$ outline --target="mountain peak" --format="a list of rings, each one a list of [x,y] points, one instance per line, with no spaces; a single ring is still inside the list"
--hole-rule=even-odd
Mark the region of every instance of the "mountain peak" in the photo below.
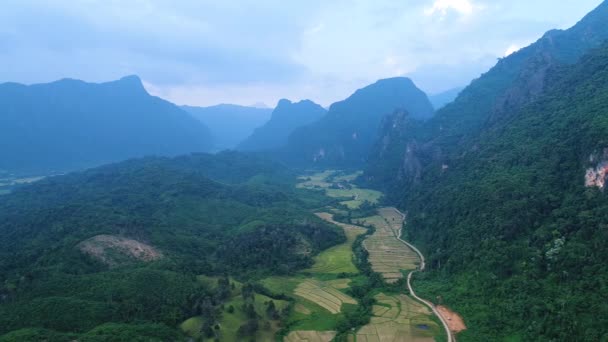
[[[142,84],[141,78],[139,76],[135,75],[128,75],[119,79],[120,82]]]
[[[278,108],[284,106],[288,106],[292,104],[293,104],[293,102],[287,99],[280,99],[277,104],[276,108]]]
[[[133,90],[143,91],[147,93],[147,92],[140,77],[136,75],[127,75],[114,82],[108,82],[110,83],[114,83],[126,88]]]

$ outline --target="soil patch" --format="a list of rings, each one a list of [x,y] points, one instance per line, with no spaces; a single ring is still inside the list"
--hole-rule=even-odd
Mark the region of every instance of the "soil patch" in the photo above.
[[[467,329],[465,324],[462,318],[456,313],[448,308],[444,306],[437,306],[436,308],[445,319],[446,319],[449,329],[453,332],[457,333]]]

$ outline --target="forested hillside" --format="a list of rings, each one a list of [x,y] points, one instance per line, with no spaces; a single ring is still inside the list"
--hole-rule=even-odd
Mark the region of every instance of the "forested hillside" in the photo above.
[[[319,105],[309,100],[306,100],[295,103],[285,99],[281,99],[272,113],[270,120],[256,129],[253,133],[238,145],[238,150],[249,151],[260,151],[277,149],[285,145],[290,134],[299,127],[307,125],[316,121],[326,114],[326,110]]]
[[[0,146],[7,147],[0,150],[0,169],[15,173],[27,173],[44,174],[68,171],[146,155],[174,155],[186,153],[208,151],[211,147],[211,138],[207,128],[175,105],[148,94],[137,76],[129,76],[113,82],[94,84],[68,79],[46,84],[24,85],[13,83],[0,84]]]
[[[418,89],[410,79],[404,78],[393,78],[379,81],[356,92],[344,101],[334,103],[324,117],[315,123],[295,130],[289,138],[289,142],[282,154],[283,159],[289,161],[292,165],[322,167],[359,167],[363,165],[374,142],[377,135],[378,128],[383,117],[398,109],[408,110],[414,118],[422,120],[430,118],[433,114],[433,108],[425,93]]]
[[[404,206],[408,211],[407,237],[423,248],[427,255],[433,272],[424,278],[425,296],[429,298],[440,296],[466,318],[470,328],[459,337],[460,341],[517,340],[575,340],[596,341],[606,339],[608,284],[607,250],[608,202],[604,189],[608,144],[608,44],[573,65],[553,68],[547,72],[544,94],[520,109],[509,113],[510,118],[483,131],[475,140],[475,149],[461,152],[463,156],[445,168],[427,169],[420,178],[418,186],[411,188]]]
[[[163,341],[176,339],[176,324],[200,312],[202,302],[212,297],[214,305],[221,305],[221,295],[197,282],[195,274],[232,275],[245,279],[261,275],[286,274],[311,265],[313,256],[320,251],[345,240],[343,232],[336,227],[328,225],[309,212],[310,208],[322,205],[326,200],[318,194],[294,188],[295,176],[278,164],[231,152],[215,156],[202,154],[172,158],[143,158],[47,179],[18,189],[2,198],[0,208],[0,335],[23,328],[43,328],[48,330],[20,330],[4,337],[10,341],[18,341],[20,334],[35,334],[29,340],[39,339],[43,336],[56,334],[65,340],[79,336],[86,342],[97,334],[119,334],[153,337]]]
[[[461,91],[456,100],[439,110],[433,118],[423,125],[400,133],[400,148],[392,149],[400,155],[389,155],[385,153],[380,157],[381,151],[376,149],[370,153],[370,161],[367,165],[368,176],[367,180],[377,187],[387,190],[395,202],[401,200],[411,186],[415,186],[419,179],[418,175],[426,169],[438,170],[447,167],[460,158],[464,151],[475,148],[475,140],[481,131],[500,126],[509,120],[511,115],[543,94],[547,86],[547,78],[553,68],[574,63],[583,55],[592,49],[600,46],[608,37],[608,26],[604,25],[608,17],[608,3],[604,2],[573,27],[567,30],[554,30],[547,33],[535,43],[501,60],[490,70]],[[387,183],[375,181],[385,172],[390,172],[391,183]],[[381,130],[375,147],[381,146],[380,141],[393,133]]]

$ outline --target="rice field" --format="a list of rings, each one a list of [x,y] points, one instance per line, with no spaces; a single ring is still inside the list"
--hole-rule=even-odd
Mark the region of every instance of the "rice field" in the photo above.
[[[340,226],[344,231],[347,238],[346,242],[328,249],[322,252],[314,258],[315,264],[306,272],[317,273],[327,273],[331,274],[348,273],[358,273],[358,270],[353,262],[353,257],[352,246],[357,236],[366,233],[365,229],[357,226],[345,224],[334,221],[331,214],[327,213],[317,213],[317,216],[329,222]]]
[[[391,208],[383,208],[378,210],[378,215],[360,220],[360,223],[373,225],[377,230],[362,243],[369,253],[368,259],[374,271],[381,274],[386,282],[393,283],[404,277],[403,271],[412,270],[416,269],[419,262],[419,256],[410,248],[397,239],[404,220],[401,215]]]
[[[336,331],[325,331],[321,332],[317,331],[293,331],[283,340],[286,342],[328,342],[332,341],[336,334]]]
[[[292,277],[272,277],[261,280],[261,284],[275,293],[281,293],[289,296],[295,299],[294,308],[288,320],[293,330],[299,330],[306,331],[310,330],[321,331],[329,331],[334,329],[340,315],[333,313],[315,301],[294,294],[297,287],[302,283],[306,281],[319,281],[314,278],[302,276],[294,276]],[[344,283],[348,284],[349,279],[339,279],[339,282],[327,281],[325,285],[337,289],[344,288]]]
[[[354,334],[357,342],[430,342],[435,341],[434,336],[440,335],[441,329],[436,322],[431,319],[431,312],[427,307],[405,295],[386,295],[381,293],[375,296],[377,303],[373,308],[373,316],[369,324],[365,325]]]
[[[337,314],[340,313],[343,304],[349,304],[356,305],[357,301],[334,287],[329,283],[312,279],[307,279],[297,286],[294,292],[295,295],[315,303],[333,314]]]

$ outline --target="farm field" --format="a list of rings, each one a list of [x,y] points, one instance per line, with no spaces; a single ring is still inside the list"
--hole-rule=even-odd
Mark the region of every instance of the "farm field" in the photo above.
[[[343,273],[359,273],[353,262],[352,246],[357,236],[365,233],[366,229],[353,225],[345,224],[334,221],[331,214],[327,213],[317,213],[317,216],[329,222],[337,225],[344,229],[347,239],[345,243],[333,247],[321,253],[315,257],[315,264],[305,272],[318,273],[330,273],[334,274]]]
[[[363,234],[368,230],[361,225],[374,225],[376,232],[364,240],[364,247],[370,252],[368,257],[374,271],[380,273],[389,284],[403,278],[404,271],[416,269],[419,260],[417,254],[396,238],[403,224],[403,217],[391,208],[381,208],[375,216],[364,218],[350,224],[334,221],[333,214],[339,213],[346,216],[350,210],[358,209],[366,200],[375,205],[383,194],[373,190],[357,188],[351,182],[359,176],[361,172],[349,173],[330,170],[302,177],[298,187],[313,189],[324,189],[327,196],[343,199],[352,198],[339,203],[347,206],[348,210],[341,206],[332,208],[328,207],[315,215],[342,228],[347,238],[346,242],[323,251],[314,258],[314,264],[309,268],[293,276],[271,277],[263,279],[259,283],[275,294],[283,294],[293,298],[291,311],[284,323],[288,328],[283,340],[287,342],[303,341],[316,342],[327,342],[333,340],[336,335],[335,329],[348,313],[356,312],[358,301],[348,294],[349,288],[367,279],[357,268],[354,261],[353,244],[358,236]],[[434,337],[441,334],[438,324],[433,320],[430,310],[408,296],[401,294],[386,294],[380,293],[375,296],[376,303],[373,307],[373,314],[370,323],[349,334],[348,341],[370,341],[387,342],[412,341],[417,342],[434,341]]]
[[[335,337],[336,333],[332,331],[328,332],[306,331],[292,331],[283,341],[290,342],[330,342]]]
[[[441,327],[432,319],[430,310],[422,304],[403,294],[397,295],[388,295],[381,293],[375,296],[376,303],[373,307],[373,316],[369,324],[365,325],[350,337],[356,337],[356,342],[365,342],[369,341],[378,342],[430,342],[435,341],[434,336],[441,335]]]
[[[341,313],[342,304],[349,304],[356,305],[357,301],[342,292],[333,286],[330,282],[326,282],[308,279],[300,283],[295,289],[294,294],[317,304],[333,314]]]
[[[395,211],[389,208],[383,208],[378,210],[378,215],[359,220],[359,223],[373,225],[377,230],[363,242],[364,246],[368,251],[369,255],[368,259],[371,264],[374,271],[381,274],[387,283],[393,283],[404,277],[403,271],[413,270],[416,269],[419,262],[419,256],[410,248],[401,242],[396,238],[403,223],[403,218]]]
[[[375,190],[359,188],[355,185],[350,183],[363,173],[359,171],[345,174],[339,171],[331,170],[313,174],[313,175],[300,177],[301,182],[297,187],[315,189],[325,189],[326,196],[337,198],[351,198],[341,202],[350,209],[354,209],[358,208],[366,201],[376,205],[382,196],[381,192]]]
[[[294,307],[288,320],[287,324],[291,326],[291,331],[312,331],[327,332],[333,329],[342,315],[343,310],[349,310],[356,307],[356,301],[342,291],[348,289],[351,279],[346,279],[320,280],[314,277],[307,277],[303,275],[291,277],[273,277],[264,279],[260,283],[273,292],[279,294],[285,294],[295,298]]]

